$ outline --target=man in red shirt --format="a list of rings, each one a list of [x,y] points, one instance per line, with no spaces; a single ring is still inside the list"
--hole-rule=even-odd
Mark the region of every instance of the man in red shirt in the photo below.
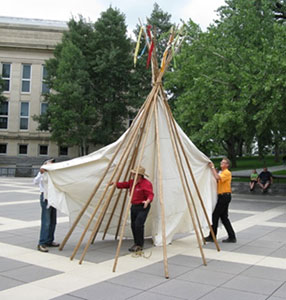
[[[154,196],[152,183],[143,176],[149,176],[145,174],[145,168],[139,166],[138,174],[133,194],[131,201],[131,227],[133,235],[134,241],[134,245],[128,250],[131,252],[135,252],[143,250],[144,240],[144,225],[151,206],[150,204],[152,201]],[[117,182],[116,186],[120,189],[129,189],[130,193],[131,193],[137,168],[131,170],[132,177],[133,178],[126,182]]]

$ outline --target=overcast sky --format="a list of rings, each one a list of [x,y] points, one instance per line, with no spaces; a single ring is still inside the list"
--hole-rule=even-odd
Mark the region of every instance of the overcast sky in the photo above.
[[[224,4],[224,0],[141,0],[54,0],[9,0],[1,4],[0,16],[18,17],[42,19],[57,20],[67,21],[73,16],[77,16],[80,14],[85,18],[94,22],[99,17],[101,12],[105,11],[110,5],[119,9],[126,17],[126,23],[130,32],[135,28],[139,18],[144,22],[151,13],[153,9],[154,2],[157,2],[162,10],[169,13],[172,17],[171,21],[177,23],[182,19],[187,22],[190,18],[196,23],[200,25],[204,31],[211,22],[218,17],[215,12],[217,8]]]

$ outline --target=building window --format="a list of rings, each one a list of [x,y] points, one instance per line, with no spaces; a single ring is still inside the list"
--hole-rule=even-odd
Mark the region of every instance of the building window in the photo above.
[[[0,154],[7,154],[7,144],[0,144]]]
[[[28,129],[29,117],[29,102],[21,102],[20,120],[20,129],[22,130],[26,130]]]
[[[31,77],[31,65],[29,64],[23,64],[22,67],[22,92],[26,93],[30,93]]]
[[[0,103],[0,129],[7,129],[8,127],[8,101],[7,101]]]
[[[28,153],[28,145],[24,144],[20,144],[19,147],[19,154],[22,155],[27,155]]]
[[[10,79],[11,73],[11,63],[2,63],[2,72],[1,76],[3,80],[4,84],[3,87],[3,91],[5,92],[9,92],[10,90],[10,83],[11,77]]]
[[[47,94],[51,91],[50,90],[47,83],[46,84],[47,75],[47,71],[46,66],[43,66],[42,79],[42,94]]]
[[[68,147],[64,146],[60,146],[59,149],[59,156],[68,156]]]
[[[47,112],[48,104],[49,103],[43,102],[41,104],[41,115],[45,114]]]
[[[48,155],[48,146],[46,145],[39,145],[39,155]]]

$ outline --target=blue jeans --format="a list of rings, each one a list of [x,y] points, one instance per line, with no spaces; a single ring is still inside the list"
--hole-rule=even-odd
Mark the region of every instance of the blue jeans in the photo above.
[[[43,193],[41,193],[40,198],[40,202],[42,210],[41,215],[41,224],[40,237],[39,244],[42,245],[47,245],[51,244],[54,240],[54,234],[56,226],[56,213],[57,213],[55,208],[50,206],[51,207],[47,208],[47,200],[44,199],[44,197]]]

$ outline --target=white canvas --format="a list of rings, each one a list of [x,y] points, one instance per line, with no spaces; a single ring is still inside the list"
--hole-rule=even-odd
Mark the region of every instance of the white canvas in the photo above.
[[[88,200],[98,182],[102,176],[119,143],[123,142],[130,129],[128,129],[117,141],[97,151],[86,156],[59,163],[42,166],[49,172],[45,172],[46,192],[49,204],[68,215],[72,224],[82,208]],[[165,210],[166,240],[169,244],[176,233],[190,233],[193,229],[193,225],[187,205],[172,145],[171,136],[168,128],[165,109],[163,103],[163,99],[158,98],[157,103],[159,126],[160,155],[161,159],[162,175],[163,201]],[[150,129],[147,136],[146,145],[143,149],[143,155],[141,164],[146,170],[149,180],[153,183],[154,199],[145,226],[145,236],[151,236],[155,245],[162,245],[162,235],[161,212],[159,200],[159,182],[157,152],[155,134],[155,116],[153,113]],[[216,181],[208,165],[209,159],[194,145],[177,124],[176,125],[181,139],[207,212],[210,220],[212,212],[216,202]],[[112,173],[116,165],[120,163],[121,156],[129,145],[125,142],[107,174],[104,180],[84,215],[78,224],[85,227],[105,188],[110,181]],[[207,223],[185,161],[182,158],[183,164],[202,226],[206,227]],[[108,232],[110,234],[115,234],[120,214],[123,197],[121,197],[114,214]],[[120,190],[116,190],[99,231],[104,231],[116,199]],[[129,218],[125,230],[125,237],[132,237]],[[90,225],[92,229],[98,217],[99,211]],[[137,162],[140,156],[141,147],[138,154]],[[129,156],[126,167],[131,158]],[[108,199],[106,194],[104,201]],[[108,192],[112,189],[109,187]]]

